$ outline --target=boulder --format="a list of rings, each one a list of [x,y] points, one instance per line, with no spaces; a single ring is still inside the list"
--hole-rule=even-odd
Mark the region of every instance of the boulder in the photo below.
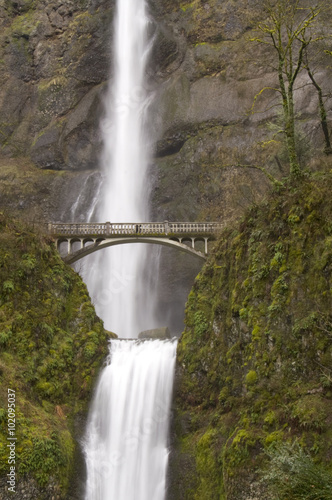
[[[162,328],[157,328],[143,331],[139,333],[138,338],[141,339],[170,339],[171,337],[168,327],[160,327]]]

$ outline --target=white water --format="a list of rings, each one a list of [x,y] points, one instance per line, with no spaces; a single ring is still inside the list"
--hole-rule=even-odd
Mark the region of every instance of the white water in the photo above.
[[[98,385],[88,428],[88,434],[85,449],[88,475],[87,479],[86,500],[164,500],[167,462],[168,458],[167,438],[176,348],[176,341],[112,341],[110,363],[104,370]]]
[[[145,76],[150,47],[147,34],[149,22],[146,11],[145,0],[119,0],[115,16],[114,31],[113,79],[106,97],[106,113],[102,123],[103,142],[104,146],[101,160],[104,178],[97,220],[104,222],[143,222],[149,219],[149,187],[148,172],[150,147],[146,127],[147,112],[152,96],[146,89]],[[153,316],[155,294],[154,289],[156,280],[150,280],[150,287],[146,286],[146,274],[148,253],[153,254],[147,245],[136,244],[114,247],[98,252],[88,260],[89,264],[84,278],[88,286],[98,314],[104,321],[105,327],[123,338],[134,338],[140,331],[157,326]]]
[[[84,181],[79,194],[75,202],[72,206],[70,212],[70,220],[74,222],[90,222],[94,215],[101,194],[102,178],[98,171],[94,171],[87,175]],[[65,213],[62,219],[66,220],[68,215],[69,214]],[[93,196],[91,200],[91,192],[93,192]]]
[[[176,341],[154,341],[121,340],[112,342],[107,366],[102,372],[90,414],[84,446],[87,469],[87,478],[85,500],[165,500],[168,451],[167,441],[176,349]],[[107,96],[106,107],[106,116],[103,122],[104,151],[102,157],[103,175],[102,200],[97,219],[104,222],[142,222],[148,219],[149,211],[148,152],[149,147],[146,135],[146,114],[151,97],[146,93],[144,77],[149,50],[147,35],[148,20],[144,0],[118,0],[115,22],[114,77]],[[157,326],[153,315],[155,291],[154,286],[158,277],[157,260],[148,245],[135,244],[109,248],[93,254],[87,262],[89,269],[85,278],[96,307],[97,312],[104,321],[106,328],[113,331],[123,338],[135,338],[139,331]],[[144,272],[149,257],[149,272]],[[97,192],[90,212],[93,213]]]

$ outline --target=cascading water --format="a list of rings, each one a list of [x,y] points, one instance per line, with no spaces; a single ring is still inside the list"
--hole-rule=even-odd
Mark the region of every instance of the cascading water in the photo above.
[[[87,469],[87,478],[85,500],[164,500],[168,452],[167,438],[175,359],[176,341],[156,340],[147,341],[129,340],[112,341],[107,365],[101,375],[90,414],[84,446]],[[144,77],[149,48],[147,33],[148,19],[146,13],[145,0],[118,0],[115,22],[114,78],[107,97],[106,116],[103,122],[104,150],[102,158],[104,177],[102,200],[97,220],[115,222],[142,222],[148,219],[149,184],[148,179],[148,143],[145,131],[146,112],[149,104],[149,96],[145,89]],[[153,313],[155,291],[151,285],[151,274],[144,273],[146,259],[149,255],[150,272],[154,263],[148,246],[135,244],[103,250],[89,257],[89,271],[85,277],[98,313],[104,321],[106,327],[126,339],[136,337],[139,331],[157,325]],[[156,266],[154,275],[159,274]]]
[[[145,0],[118,0],[114,29],[113,72],[114,76],[106,97],[106,115],[102,122],[102,128],[104,148],[101,160],[104,178],[100,205],[97,216],[98,221],[123,222],[143,222],[148,220],[149,212],[149,191],[148,168],[149,143],[146,131],[146,116],[151,97],[146,90],[145,74],[150,48],[147,32],[149,21],[146,11]],[[115,332],[123,338],[133,338],[139,331],[147,328],[153,314],[154,292],[145,287],[144,274],[148,250],[141,243],[104,250],[89,260],[89,269],[85,277],[98,314],[103,318],[106,328]]]
[[[176,348],[176,342],[167,341],[112,341],[110,362],[101,375],[90,418],[87,441],[85,449],[87,464],[87,477],[86,500],[164,500],[167,462],[168,457],[167,438]]]

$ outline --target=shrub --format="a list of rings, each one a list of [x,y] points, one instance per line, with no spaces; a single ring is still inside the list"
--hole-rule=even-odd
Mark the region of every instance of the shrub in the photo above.
[[[267,452],[269,456],[270,460],[268,467],[263,476],[262,482],[268,484],[275,498],[282,500],[331,500],[332,496],[332,474],[321,466],[315,464],[310,456],[309,457],[296,441],[292,444],[284,443],[277,443],[269,448]]]

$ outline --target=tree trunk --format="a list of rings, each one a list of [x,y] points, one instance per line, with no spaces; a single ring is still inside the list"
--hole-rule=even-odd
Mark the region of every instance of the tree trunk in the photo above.
[[[322,90],[316,81],[313,75],[308,66],[307,68],[308,75],[317,91],[318,95],[319,104],[319,108],[321,124],[324,136],[325,145],[324,152],[328,155],[332,154],[332,149],[330,140],[328,127],[327,120],[327,115],[324,103]]]
[[[290,173],[292,177],[298,177],[302,174],[298,159],[298,156],[296,151],[295,128],[294,106],[293,93],[293,85],[289,84],[287,95],[288,111],[288,115],[286,119],[286,124],[285,128],[287,148],[288,148],[288,153],[290,164]]]

